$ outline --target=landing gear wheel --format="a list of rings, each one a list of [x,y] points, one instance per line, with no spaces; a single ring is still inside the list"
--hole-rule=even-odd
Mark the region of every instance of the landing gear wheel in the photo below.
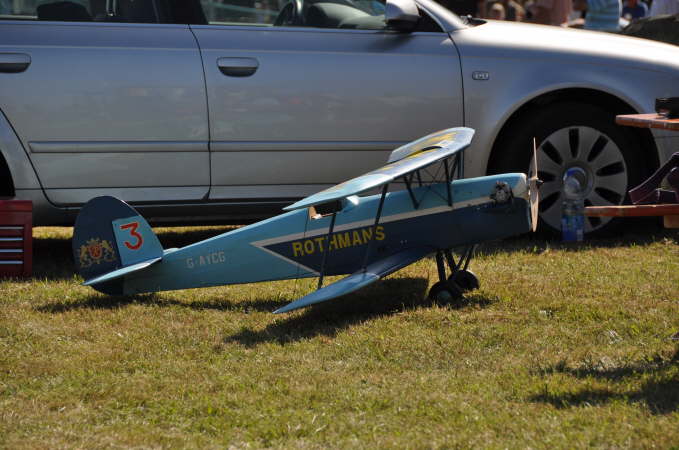
[[[429,292],[429,298],[432,300],[443,303],[455,302],[461,300],[463,297],[463,291],[456,283],[448,281],[443,282],[439,281],[433,285]]]
[[[464,292],[479,289],[480,285],[478,278],[473,272],[469,270],[464,269],[458,271],[454,274],[449,277],[448,280],[449,282],[453,282]]]
[[[565,102],[549,105],[535,111],[511,128],[511,139],[500,137],[501,146],[495,151],[489,164],[489,173],[520,172],[528,173],[532,157],[532,138],[537,138],[539,177],[543,182],[540,191],[539,215],[543,230],[560,233],[563,182],[567,170],[577,171],[583,181],[584,199],[585,206],[606,206],[623,204],[627,199],[627,191],[642,181],[653,163],[644,158],[638,135],[615,124],[611,112],[596,106],[583,103]],[[617,220],[609,217],[586,217],[585,222],[585,233],[603,232],[610,233]]]

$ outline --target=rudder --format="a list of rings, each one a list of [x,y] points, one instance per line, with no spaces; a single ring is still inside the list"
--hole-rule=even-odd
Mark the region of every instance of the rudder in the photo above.
[[[93,198],[83,206],[76,220],[72,244],[75,264],[81,276],[87,281],[107,273],[142,262],[163,257],[163,248],[147,222],[134,208],[119,199],[109,196]],[[95,289],[110,295],[123,295],[123,278],[118,278],[93,285]]]

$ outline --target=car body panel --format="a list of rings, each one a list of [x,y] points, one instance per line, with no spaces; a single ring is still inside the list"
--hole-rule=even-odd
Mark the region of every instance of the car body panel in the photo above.
[[[1,51],[29,55],[32,63],[24,72],[11,74],[3,73],[0,82],[1,105],[32,161],[47,196],[54,204],[80,204],[92,197],[92,189],[125,187],[130,189],[127,200],[136,201],[143,197],[158,201],[171,201],[190,193],[198,200],[206,194],[209,186],[209,161],[206,99],[200,56],[194,38],[187,26],[148,24],[109,24],[42,22],[3,22],[0,31]],[[63,189],[74,190],[67,196],[60,195]]]
[[[474,176],[485,173],[491,150],[500,131],[509,118],[525,104],[545,94],[566,89],[588,89],[609,94],[621,100],[638,112],[653,110],[655,97],[672,96],[672,87],[678,84],[679,60],[671,61],[670,56],[679,56],[679,51],[671,46],[638,39],[615,36],[603,36],[599,33],[517,23],[489,21],[483,25],[454,32],[451,36],[460,52],[465,93],[465,125],[477,130],[476,138],[466,159],[467,174]],[[599,48],[588,51],[584,44],[593,38],[602,39],[608,46],[605,53]],[[641,64],[628,54],[636,48],[645,55],[646,64]],[[474,80],[474,72],[486,72],[489,76],[488,80]],[[536,30],[545,38],[535,39]]]
[[[14,189],[14,198],[33,201],[33,212],[38,224],[59,224],[69,220],[62,209],[56,207],[47,201],[31,162],[22,145],[4,114],[0,111],[0,153],[6,163],[12,178]]]
[[[17,190],[41,190],[40,183],[29,158],[24,149],[6,118],[4,113],[0,112],[0,149],[4,158],[7,163],[14,182],[14,188]]]
[[[260,185],[257,195],[274,198],[281,186],[296,184],[334,184],[381,163],[390,150],[420,136],[462,121],[462,89],[456,49],[445,33],[416,33],[405,35],[387,31],[341,30],[283,27],[261,29],[256,27],[206,25],[192,27],[200,45],[205,67],[210,114],[212,162],[212,182],[211,199],[232,199],[230,186]],[[221,58],[252,58],[259,62],[258,70],[249,77],[224,76],[216,63]]]

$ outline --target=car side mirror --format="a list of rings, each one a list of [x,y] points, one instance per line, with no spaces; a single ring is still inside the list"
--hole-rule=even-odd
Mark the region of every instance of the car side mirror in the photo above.
[[[386,23],[389,28],[397,31],[406,33],[411,32],[415,29],[420,18],[420,15],[416,4],[414,0],[386,0],[385,19]]]

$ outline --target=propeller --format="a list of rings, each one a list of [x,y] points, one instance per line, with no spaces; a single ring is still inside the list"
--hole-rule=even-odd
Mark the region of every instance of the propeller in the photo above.
[[[537,228],[538,216],[539,195],[538,190],[543,181],[538,178],[537,155],[536,139],[533,137],[533,161],[532,174],[528,180],[529,184],[529,196],[531,215],[531,219],[532,231],[535,232]]]

